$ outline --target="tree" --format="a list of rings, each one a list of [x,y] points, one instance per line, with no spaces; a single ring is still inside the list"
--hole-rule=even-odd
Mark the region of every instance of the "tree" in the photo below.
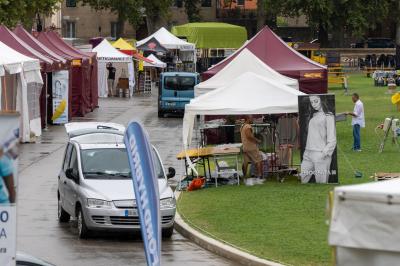
[[[171,5],[171,0],[80,0],[84,5],[88,4],[89,5],[96,10],[108,10],[117,14],[118,18],[117,37],[119,37],[123,31],[123,28],[126,21],[135,27],[142,24],[145,17],[146,19],[147,28],[149,32],[153,32],[155,28],[162,18],[165,17],[168,12],[168,9]]]
[[[21,22],[25,24],[25,26],[31,26],[37,14],[50,15],[55,11],[59,2],[62,2],[62,0],[0,0],[0,23],[1,23],[9,27],[14,27],[17,23]]]
[[[307,17],[309,26],[318,32],[319,39],[322,46],[328,45],[328,33],[332,33],[333,45],[340,47],[344,45],[344,38],[345,34],[349,34],[355,37],[362,37],[367,30],[375,28],[377,24],[388,16],[388,10],[389,2],[395,0],[368,1],[361,0],[288,0],[283,2],[282,13],[295,15],[303,14]]]
[[[197,22],[201,20],[199,4],[200,4],[200,1],[198,0],[185,0],[184,3],[185,9],[189,22]]]
[[[79,0],[85,5],[89,5],[96,10],[109,10],[109,11],[117,14],[117,37],[120,37],[124,29],[124,25],[127,20],[133,27],[142,23],[143,15],[143,9],[142,11],[143,4],[142,0]]]
[[[168,16],[169,12],[169,8],[172,4],[172,0],[143,0],[144,2],[144,8],[146,16],[146,22],[149,33],[153,33]]]

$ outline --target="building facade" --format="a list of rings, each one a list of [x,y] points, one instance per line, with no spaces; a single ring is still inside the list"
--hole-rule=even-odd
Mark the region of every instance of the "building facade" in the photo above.
[[[118,25],[117,20],[117,14],[106,10],[96,10],[88,5],[83,5],[79,0],[64,0],[59,6],[55,14],[51,17],[44,20],[44,27],[56,29],[64,38],[79,39],[85,42],[91,38],[96,37],[101,37],[116,38]],[[209,21],[213,22],[217,21],[229,23],[246,27],[250,39],[257,31],[256,25],[257,5],[257,0],[201,0],[199,4],[201,21]],[[164,23],[167,28],[189,22],[184,5],[184,0],[174,0]],[[126,22],[121,33],[121,37],[142,39],[148,35],[147,28],[145,23],[136,29]],[[300,26],[304,28],[307,27],[305,17],[294,18],[284,18],[285,27],[295,27]]]

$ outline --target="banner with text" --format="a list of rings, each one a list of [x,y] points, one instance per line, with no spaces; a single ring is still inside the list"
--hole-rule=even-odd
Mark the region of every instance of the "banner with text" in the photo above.
[[[17,170],[19,150],[18,151],[19,139],[19,113],[0,113],[0,126],[2,130],[0,132],[0,265],[10,266],[16,263],[15,257],[16,255],[16,204]]]
[[[160,265],[161,253],[161,230],[160,203],[157,175],[155,175],[155,171],[152,153],[152,148],[148,138],[147,133],[143,127],[139,122],[134,121],[129,123],[128,127],[125,133],[124,140],[128,155],[133,183],[137,207],[140,221],[142,237],[143,239],[147,263],[148,265],[155,266]]]
[[[53,72],[52,77],[52,97],[53,115],[51,119],[54,124],[63,124],[68,123],[68,110],[69,88],[69,73],[66,69],[61,71]]]
[[[337,153],[336,146],[337,142],[336,135],[335,108],[335,96],[330,94],[314,95],[303,95],[298,97],[300,136],[301,160],[301,179],[302,183],[338,183],[338,176]]]

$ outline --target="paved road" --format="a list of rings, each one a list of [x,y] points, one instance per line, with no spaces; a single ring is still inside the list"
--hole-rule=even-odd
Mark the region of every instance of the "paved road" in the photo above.
[[[94,265],[98,266],[121,265],[144,265],[145,261],[142,243],[140,239],[140,235],[102,234],[88,240],[79,240],[77,234],[74,222],[67,224],[60,225],[57,220],[57,203],[56,199],[57,185],[57,175],[59,171],[67,137],[62,126],[52,126],[41,138],[36,144],[23,144],[19,167],[18,222],[17,243],[20,250],[47,260],[57,265]],[[178,174],[183,172],[183,166],[174,157],[181,148],[181,118],[157,118],[156,108],[157,104],[155,96],[137,96],[131,100],[123,99],[104,99],[100,101],[100,108],[89,114],[84,118],[76,119],[82,121],[109,121],[126,124],[132,119],[136,119],[142,122],[149,132],[152,143],[158,148],[165,165],[176,167]],[[176,232],[170,240],[163,241],[162,250],[162,259],[163,265],[234,265],[234,263],[219,257],[199,247]]]

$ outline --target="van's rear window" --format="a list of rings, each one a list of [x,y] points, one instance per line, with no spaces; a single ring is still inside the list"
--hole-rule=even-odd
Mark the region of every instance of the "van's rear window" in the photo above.
[[[195,85],[195,77],[185,77],[177,76],[173,76],[171,77],[165,77],[164,81],[165,87],[165,89],[170,90],[193,90]]]

